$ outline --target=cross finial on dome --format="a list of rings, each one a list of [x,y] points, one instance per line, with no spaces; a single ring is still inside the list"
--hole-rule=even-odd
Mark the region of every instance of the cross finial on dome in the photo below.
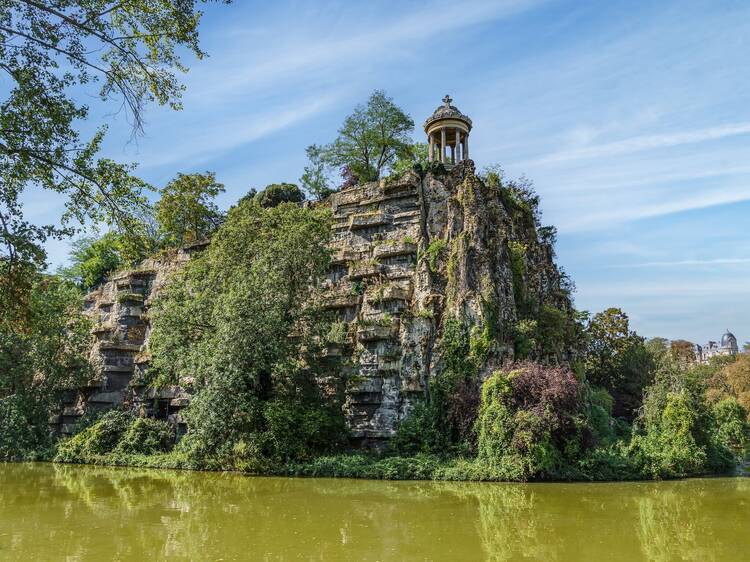
[[[444,103],[446,107],[450,107],[450,105],[453,100],[450,96],[451,95],[446,94],[444,98],[442,100]]]

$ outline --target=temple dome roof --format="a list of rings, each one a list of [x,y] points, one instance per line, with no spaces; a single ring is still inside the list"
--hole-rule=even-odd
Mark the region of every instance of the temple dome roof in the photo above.
[[[472,126],[472,121],[468,116],[464,114],[455,106],[450,104],[453,100],[447,94],[443,99],[443,104],[437,107],[431,116],[425,121],[424,125],[425,131],[433,122],[445,119],[458,119],[465,122],[470,130]]]
[[[727,331],[722,337],[721,342],[721,347],[737,347],[737,340],[735,336],[731,332]]]

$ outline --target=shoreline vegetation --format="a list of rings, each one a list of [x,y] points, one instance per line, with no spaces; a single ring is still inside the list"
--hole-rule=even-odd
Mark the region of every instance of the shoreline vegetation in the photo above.
[[[484,482],[527,483],[585,483],[674,481],[697,478],[750,477],[750,464],[735,465],[725,472],[705,472],[659,478],[631,473],[623,479],[622,474],[603,477],[581,471],[546,479],[513,480],[493,471],[491,467],[471,458],[443,458],[424,454],[408,457],[354,451],[347,453],[319,457],[311,461],[276,465],[267,464],[254,469],[224,468],[217,466],[200,466],[193,463],[187,455],[174,452],[152,454],[112,453],[100,455],[87,455],[76,460],[57,460],[55,452],[39,452],[26,459],[6,462],[38,462],[62,465],[149,469],[242,474],[255,477],[330,478],[377,480]]]

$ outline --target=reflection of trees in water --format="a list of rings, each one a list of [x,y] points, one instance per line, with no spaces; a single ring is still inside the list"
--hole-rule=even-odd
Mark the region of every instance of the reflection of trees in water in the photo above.
[[[453,539],[446,531],[455,525],[449,518],[443,518],[444,531],[437,533],[428,517],[443,496],[429,483],[381,482],[248,477],[236,474],[207,473],[61,465],[37,465],[31,471],[17,477],[26,491],[25,503],[39,510],[42,505],[49,506],[36,531],[27,524],[18,525],[18,552],[35,559],[49,558],[50,541],[33,544],[37,531],[55,529],[58,537],[65,535],[63,542],[55,538],[54,556],[89,559],[131,559],[142,553],[154,553],[157,559],[203,559],[214,554],[228,559],[285,560],[301,556],[325,560],[398,560],[410,558],[400,554],[410,550],[412,559],[425,558],[419,553],[434,547],[429,537],[446,541]],[[464,523],[472,532],[456,552],[446,549],[444,559],[458,559],[462,550],[481,552],[472,526]],[[473,521],[475,508],[468,505],[460,520]],[[47,498],[32,497],[34,489],[46,490]]]
[[[638,531],[642,550],[647,559],[655,562],[688,561],[709,562],[740,559],[747,556],[750,551],[750,540],[747,535],[750,522],[750,479],[705,479],[663,483],[651,488],[638,499],[638,506],[640,523]]]
[[[643,552],[648,559],[657,562],[676,560],[713,562],[716,558],[712,548],[707,544],[705,532],[710,528],[710,521],[700,511],[701,500],[697,497],[686,497],[673,491],[652,490],[638,501],[640,522],[639,535]],[[708,525],[702,525],[703,518]]]
[[[468,484],[449,485],[444,489],[476,504],[478,512],[477,527],[487,561],[526,560],[564,561],[593,560],[645,560],[657,562],[678,561],[722,562],[744,559],[750,550],[750,479],[708,479],[673,482],[588,484]]]
[[[0,559],[12,543],[24,559],[137,559],[148,552],[156,559],[202,559],[206,558],[284,560],[300,557],[324,560],[538,560],[566,562],[573,560],[700,560],[720,562],[740,559],[750,551],[750,478],[631,484],[519,484],[398,482],[313,479],[259,478],[230,474],[36,464],[0,466]]]
[[[560,554],[563,538],[555,531],[551,514],[540,509],[539,495],[535,490],[534,486],[521,484],[466,483],[464,484],[446,484],[445,490],[455,494],[462,499],[476,502],[478,510],[477,526],[483,549],[487,560],[493,562],[524,559],[529,560],[543,560],[553,562],[560,559]]]

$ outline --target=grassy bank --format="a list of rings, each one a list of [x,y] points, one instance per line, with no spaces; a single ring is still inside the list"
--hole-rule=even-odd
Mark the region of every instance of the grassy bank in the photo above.
[[[218,461],[199,463],[183,452],[177,450],[166,453],[148,454],[135,454],[116,452],[104,454],[90,454],[77,459],[63,460],[52,452],[37,456],[34,460],[73,464],[163,469],[218,471],[238,472],[258,476],[316,477],[382,480],[409,480],[515,482],[540,481],[622,481],[666,479],[707,476],[725,476],[738,473],[731,469],[714,473],[698,472],[691,474],[659,476],[640,470],[634,460],[601,456],[597,458],[591,457],[577,467],[569,467],[560,473],[541,475],[531,479],[520,478],[507,467],[495,466],[475,458],[443,458],[433,455],[399,456],[384,456],[357,452],[319,457],[306,462],[276,463],[268,461],[249,464],[242,466],[224,464]],[[750,464],[737,470],[750,476]]]

